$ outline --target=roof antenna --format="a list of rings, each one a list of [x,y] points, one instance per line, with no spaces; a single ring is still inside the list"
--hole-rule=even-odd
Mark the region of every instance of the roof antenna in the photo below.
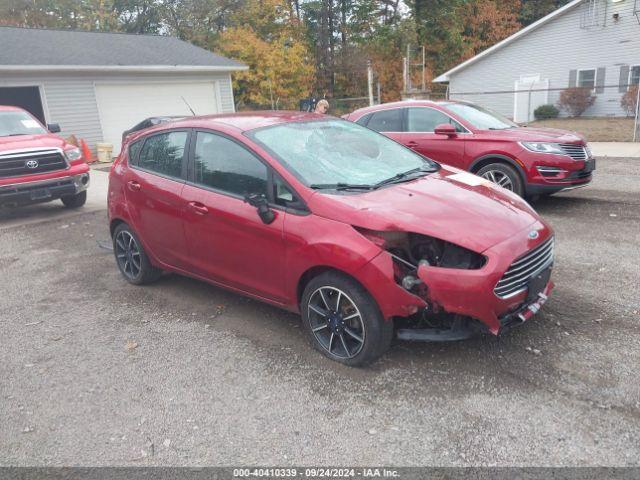
[[[189,104],[183,96],[181,96],[181,98],[188,108],[194,117],[196,114]]]

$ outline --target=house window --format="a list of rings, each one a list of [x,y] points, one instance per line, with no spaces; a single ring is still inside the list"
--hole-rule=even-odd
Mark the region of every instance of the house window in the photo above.
[[[635,66],[631,67],[630,72],[630,77],[629,84],[632,86],[636,85],[640,85],[640,65]]]
[[[580,87],[592,89],[595,87],[595,83],[596,71],[595,69],[590,69],[586,70],[579,70],[577,78],[577,86]]]

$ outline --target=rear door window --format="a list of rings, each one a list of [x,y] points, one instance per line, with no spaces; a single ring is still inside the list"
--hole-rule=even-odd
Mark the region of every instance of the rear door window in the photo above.
[[[434,132],[437,125],[450,124],[454,126],[457,132],[465,132],[464,128],[457,122],[442,112],[432,108],[408,108],[407,117],[407,132]]]
[[[403,109],[391,109],[374,112],[366,127],[378,132],[402,132],[402,123]]]
[[[182,169],[188,135],[188,131],[171,131],[165,133],[157,134],[147,138],[140,152],[136,166],[147,171],[174,178],[182,178]]]

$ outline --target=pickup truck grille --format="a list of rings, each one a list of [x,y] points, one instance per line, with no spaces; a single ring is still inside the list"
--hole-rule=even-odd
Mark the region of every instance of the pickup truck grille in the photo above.
[[[511,296],[526,289],[529,282],[533,277],[553,263],[554,255],[554,240],[552,236],[551,238],[513,262],[503,276],[496,285],[494,289],[495,294],[501,298],[506,298]]]
[[[37,150],[14,152],[3,154],[0,153],[0,178],[15,177],[19,176],[45,173],[53,171],[66,169],[68,165],[63,153],[57,149],[47,149],[43,150]]]
[[[560,144],[561,149],[568,155],[575,160],[585,160],[588,156],[584,145],[572,144]]]

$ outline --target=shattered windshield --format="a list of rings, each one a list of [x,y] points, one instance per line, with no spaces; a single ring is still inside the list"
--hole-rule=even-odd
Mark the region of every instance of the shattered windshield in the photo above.
[[[0,137],[41,134],[46,133],[43,127],[27,113],[18,111],[0,111]]]
[[[248,134],[256,141],[271,152],[276,158],[305,184],[314,188],[337,186],[373,187],[397,177],[434,171],[438,168],[437,164],[419,155],[382,135],[354,123],[336,119],[281,124],[256,130]]]

